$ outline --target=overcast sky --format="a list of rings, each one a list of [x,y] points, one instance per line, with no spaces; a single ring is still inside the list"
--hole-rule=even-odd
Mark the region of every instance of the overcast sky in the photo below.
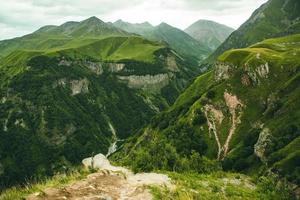
[[[51,24],[58,25],[68,21],[79,21],[92,16],[96,16],[104,21],[115,21],[119,19],[135,23],[148,21],[154,25],[164,22],[176,27],[183,29],[199,19],[209,19],[230,26],[237,29],[243,22],[249,18],[252,12],[267,0],[0,0],[0,39],[5,39],[20,36],[34,31],[42,26]]]

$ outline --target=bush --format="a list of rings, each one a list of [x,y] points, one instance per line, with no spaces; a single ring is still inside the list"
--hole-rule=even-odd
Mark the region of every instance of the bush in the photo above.
[[[266,198],[271,200],[275,199],[286,200],[290,200],[295,199],[292,188],[285,180],[280,180],[274,177],[270,176],[267,177],[263,176],[258,179],[257,188],[257,192],[261,193],[266,194]]]
[[[215,98],[215,94],[216,95],[214,91],[208,91],[206,95],[206,96],[208,99],[212,99]]]
[[[203,114],[198,114],[200,115],[196,115],[193,120],[192,124],[195,126],[197,125],[201,125],[205,123],[206,123],[207,119],[206,118]]]

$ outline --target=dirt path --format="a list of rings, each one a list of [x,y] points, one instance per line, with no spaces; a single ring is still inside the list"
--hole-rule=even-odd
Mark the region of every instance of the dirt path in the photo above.
[[[99,154],[92,158],[88,158],[82,161],[85,166],[92,166],[92,161],[95,168],[101,169],[102,171],[88,175],[86,179],[76,182],[61,189],[51,188],[44,190],[42,194],[34,194],[29,196],[26,200],[61,200],[65,199],[72,200],[151,200],[152,197],[147,186],[156,185],[168,187],[172,187],[170,180],[167,175],[152,173],[146,173],[134,174],[129,170],[125,168],[112,166],[103,154]]]

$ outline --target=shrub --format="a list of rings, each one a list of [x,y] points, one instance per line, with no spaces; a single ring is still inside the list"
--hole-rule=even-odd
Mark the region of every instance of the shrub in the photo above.
[[[214,91],[208,91],[206,95],[206,96],[208,99],[212,99],[215,98],[215,94],[216,95]]]

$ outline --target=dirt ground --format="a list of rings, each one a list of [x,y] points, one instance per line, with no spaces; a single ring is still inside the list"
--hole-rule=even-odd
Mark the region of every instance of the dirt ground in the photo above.
[[[129,170],[125,168],[112,166],[104,156],[99,154],[92,158],[85,159],[83,162],[86,167],[92,164],[101,171],[88,175],[86,179],[79,181],[60,189],[54,188],[50,188],[46,189],[42,192],[33,194],[28,197],[27,200],[151,200],[152,198],[148,185],[159,185],[163,187],[171,187],[170,179],[166,175],[154,173],[144,173],[134,174]]]

